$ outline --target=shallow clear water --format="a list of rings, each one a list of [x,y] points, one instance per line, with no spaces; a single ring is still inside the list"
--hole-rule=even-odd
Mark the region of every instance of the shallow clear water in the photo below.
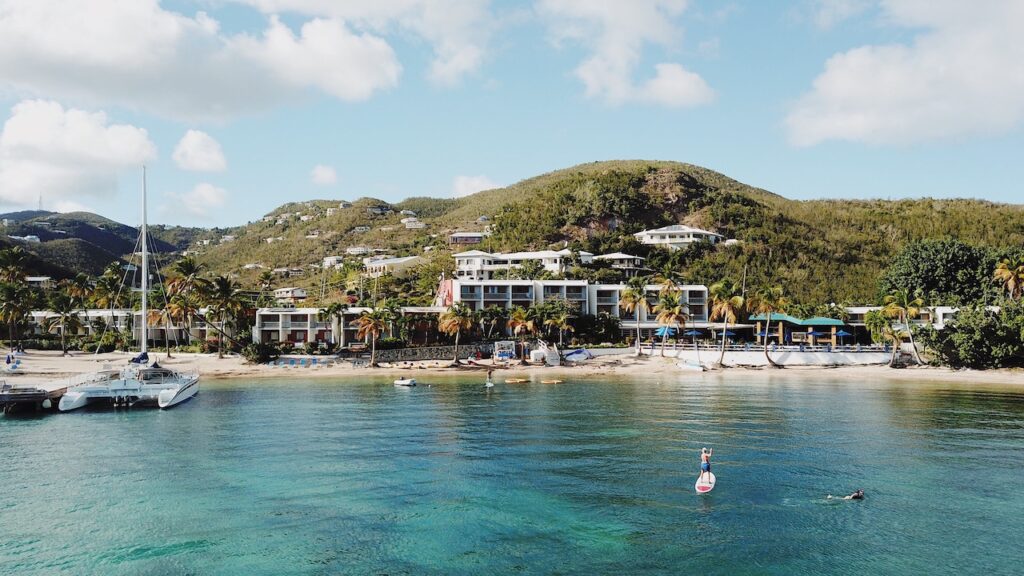
[[[498,385],[488,393],[477,380],[437,379],[432,386],[398,390],[384,377],[373,381],[205,382],[199,397],[170,411],[106,409],[40,417],[0,417],[0,572],[23,574],[331,574],[335,573],[440,574],[684,574],[1005,574],[1020,573],[1024,535],[1024,395],[1016,391],[901,383],[812,383],[691,376],[676,378]],[[714,446],[717,489],[707,496],[694,493],[700,446]],[[847,493],[858,487],[868,492],[865,502],[827,501],[825,495]]]

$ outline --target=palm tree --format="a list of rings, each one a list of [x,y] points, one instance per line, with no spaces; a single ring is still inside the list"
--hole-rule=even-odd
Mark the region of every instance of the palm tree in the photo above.
[[[751,304],[752,312],[765,316],[763,343],[763,349],[765,357],[771,367],[777,368],[781,367],[769,356],[768,334],[773,314],[785,311],[789,303],[784,293],[784,289],[780,285],[764,286],[755,293]],[[781,331],[782,321],[779,319],[779,326]]]
[[[892,367],[896,365],[896,360],[899,349],[900,334],[895,331],[892,327],[892,320],[885,314],[884,310],[870,310],[865,316],[865,326],[871,335],[872,341],[877,343],[881,342],[890,341],[894,344],[889,365]]]
[[[649,304],[646,298],[646,278],[638,276],[629,279],[626,287],[620,295],[619,305],[624,310],[635,315],[636,325],[636,355],[640,356],[641,352],[640,319],[640,311],[649,309]]]
[[[498,324],[505,320],[506,314],[506,309],[495,305],[491,305],[477,312],[481,324],[481,328],[484,332],[488,340],[492,338],[494,330]]]
[[[195,318],[200,317],[199,310],[202,306],[202,302],[199,295],[194,293],[184,292],[174,294],[170,296],[167,306],[169,317],[187,327],[191,327]],[[185,333],[187,341],[187,344],[191,344],[191,331],[187,328]]]
[[[1020,300],[1024,291],[1024,258],[1005,258],[998,263],[995,269],[993,276],[994,281],[1001,284],[1003,288],[1008,294],[1011,300]]]
[[[571,323],[573,316],[569,311],[558,311],[552,316],[544,320],[544,324],[549,327],[558,331],[559,339],[559,346],[563,346],[563,336],[565,332],[574,332],[575,330]]]
[[[100,308],[109,309],[117,307],[121,304],[124,298],[122,294],[122,284],[120,268],[115,264],[108,267],[96,281],[93,291],[93,297],[95,305]]]
[[[166,358],[172,359],[170,341],[170,325],[172,320],[169,307],[165,305],[163,308],[153,308],[148,311],[148,318],[145,320],[151,325],[163,325],[164,329],[165,346],[166,350]]]
[[[658,324],[664,327],[664,332],[662,338],[661,356],[664,358],[669,328],[674,328],[677,334],[688,318],[688,315],[678,292],[669,290],[662,293],[659,297],[659,303],[655,309],[657,315],[656,319]]]
[[[227,326],[229,317],[234,319],[243,309],[243,304],[239,296],[239,284],[226,276],[221,275],[214,278],[209,284],[207,299],[210,311],[220,318],[220,327],[218,331],[218,358],[223,358],[223,352],[224,330]]]
[[[28,287],[19,283],[3,282],[0,286],[0,320],[7,324],[9,333],[9,344],[13,352],[15,348],[16,327],[30,311],[32,294]]]
[[[48,303],[50,310],[56,314],[56,321],[55,328],[59,327],[62,351],[62,355],[67,355],[66,334],[68,330],[77,330],[80,325],[74,300],[63,291],[56,291],[50,297]]]
[[[338,321],[339,331],[342,335],[342,341],[344,338],[344,315],[349,307],[347,303],[339,302],[334,302],[319,311],[320,316],[331,321]],[[332,327],[332,335],[334,335],[333,325]]]
[[[29,256],[21,246],[14,247],[0,250],[0,282],[19,284],[24,283],[25,272],[28,264]]]
[[[473,323],[473,312],[464,304],[460,302],[454,304],[445,312],[441,314],[439,319],[438,328],[442,333],[455,336],[455,350],[453,362],[454,365],[459,365],[458,352],[459,339],[462,331],[471,329]]]
[[[919,291],[912,293],[906,288],[898,290],[892,294],[885,296],[883,310],[884,314],[890,318],[898,319],[905,327],[910,340],[915,361],[919,364],[923,364],[918,352],[914,341],[911,320],[919,315],[920,309],[925,305]]]
[[[720,318],[723,322],[721,350],[719,365],[724,363],[725,346],[728,326],[729,322],[736,323],[737,315],[744,309],[745,301],[743,295],[739,293],[738,287],[732,282],[726,279],[713,284],[709,289],[709,294],[712,304],[710,318],[713,321]]]
[[[85,322],[89,324],[88,307],[88,303],[94,292],[90,278],[85,273],[78,273],[75,277],[65,282],[65,290],[70,297],[78,304],[83,314]]]
[[[536,328],[535,319],[537,314],[531,309],[527,309],[520,306],[515,306],[509,310],[507,326],[520,341],[521,359],[521,364],[526,364],[527,362],[525,355],[525,344],[526,336],[535,332]]]
[[[192,257],[184,257],[175,262],[171,267],[171,271],[173,275],[167,282],[169,293],[176,294],[187,294],[204,291],[209,285],[209,281],[201,276],[206,270],[206,265],[199,263]]]
[[[371,340],[371,352],[370,367],[377,367],[376,356],[376,344],[379,337],[387,327],[387,320],[385,314],[382,310],[375,309],[363,312],[356,321],[357,327],[357,338]]]

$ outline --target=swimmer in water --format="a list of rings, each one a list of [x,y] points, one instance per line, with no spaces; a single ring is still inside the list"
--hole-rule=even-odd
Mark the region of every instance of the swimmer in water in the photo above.
[[[866,497],[863,489],[859,489],[849,495],[842,497],[843,500],[862,500]],[[827,497],[827,499],[831,499],[836,498],[830,494]]]

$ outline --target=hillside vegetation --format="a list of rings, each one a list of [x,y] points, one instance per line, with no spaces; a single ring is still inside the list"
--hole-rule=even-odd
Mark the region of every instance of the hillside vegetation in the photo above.
[[[261,271],[281,267],[303,269],[303,275],[277,280],[276,285],[319,286],[325,278],[316,267],[325,256],[344,255],[346,247],[362,246],[395,256],[422,255],[427,247],[432,264],[414,284],[420,293],[436,285],[437,273],[452,265],[445,239],[451,231],[492,229],[492,236],[479,248],[494,251],[569,247],[599,253],[620,250],[646,257],[653,274],[669,275],[680,281],[709,284],[725,277],[752,289],[770,283],[784,285],[791,301],[804,304],[878,302],[882,274],[901,250],[919,240],[955,239],[997,254],[1024,247],[1024,206],[969,200],[837,200],[795,201],[736,181],[714,171],[680,162],[614,161],[585,164],[534,177],[508,187],[453,199],[411,198],[394,205],[364,197],[341,209],[339,199],[287,203],[258,221],[227,230],[159,230],[170,250],[188,248],[215,274],[237,274],[243,285],[254,286]],[[726,246],[699,245],[675,253],[638,244],[631,235],[636,231],[678,222],[711,230],[740,242]],[[409,231],[401,222],[403,210],[412,210],[427,227]],[[76,233],[86,241],[90,220],[76,214],[83,228]],[[125,242],[106,251],[123,255]],[[350,268],[358,267],[361,256],[349,258]],[[386,214],[372,214],[372,207],[393,211]]]

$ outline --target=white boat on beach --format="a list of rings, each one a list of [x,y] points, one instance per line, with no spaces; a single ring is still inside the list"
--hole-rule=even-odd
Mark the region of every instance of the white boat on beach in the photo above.
[[[102,370],[77,376],[67,381],[67,388],[58,405],[60,411],[64,412],[81,408],[95,401],[111,402],[118,406],[155,405],[162,409],[172,407],[193,397],[199,390],[199,376],[197,372],[183,373],[161,367],[155,362],[148,366],[148,315],[149,268],[147,228],[145,171],[143,171],[141,246],[142,259],[141,276],[141,319],[140,354],[126,367],[118,369],[107,366]]]

